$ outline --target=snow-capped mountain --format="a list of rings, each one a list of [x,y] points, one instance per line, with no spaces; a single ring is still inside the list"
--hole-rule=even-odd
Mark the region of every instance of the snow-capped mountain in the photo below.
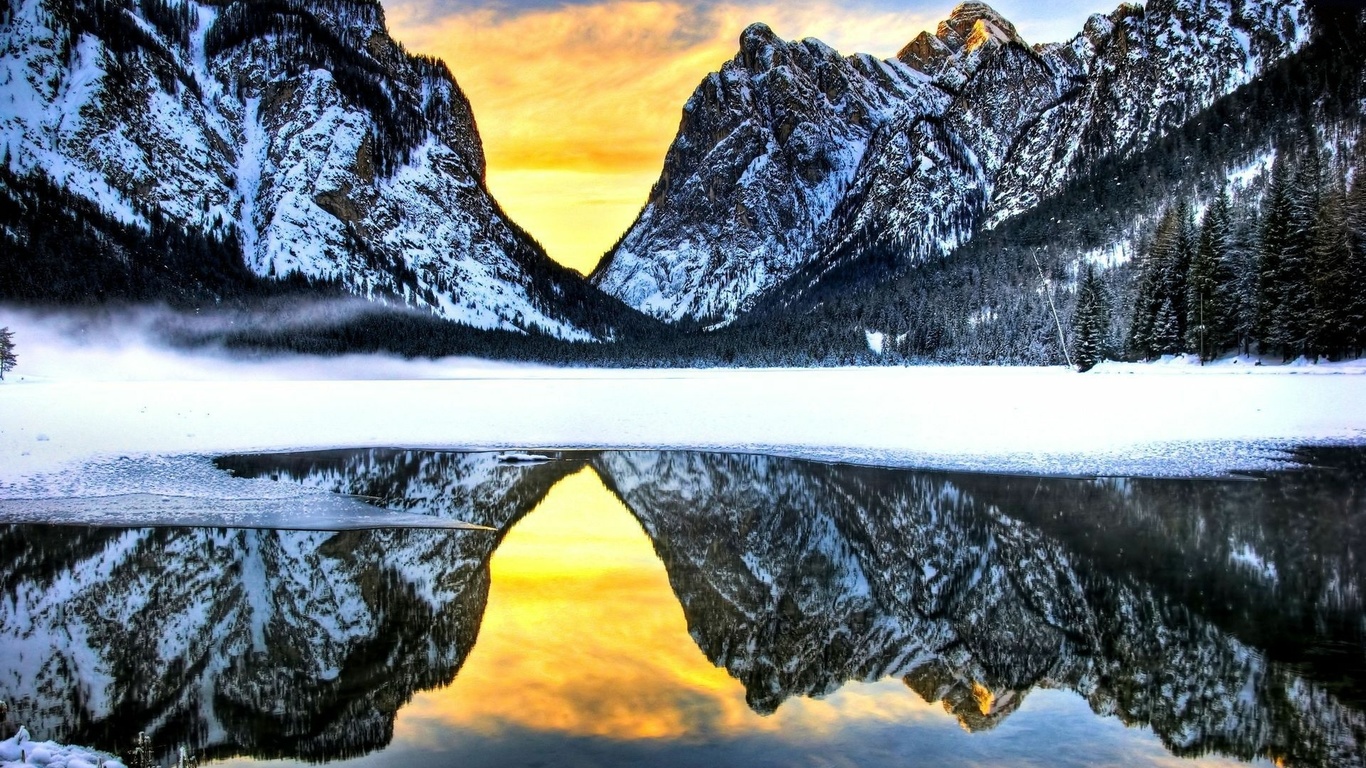
[[[300,276],[339,284],[352,293],[414,306],[478,328],[539,331],[574,340],[594,336],[561,307],[564,294],[582,290],[578,276],[550,262],[538,246],[503,214],[485,186],[483,150],[469,104],[444,63],[408,53],[389,36],[378,0],[285,0],[267,3],[184,0],[5,0],[0,26],[0,155],[15,174],[41,174],[124,222],[146,223],[153,216],[217,237],[237,239],[248,267],[262,277]]]
[[[649,200],[631,229],[591,276],[597,285],[635,307],[668,321],[728,322],[751,307],[764,292],[853,242],[895,242],[912,260],[948,254],[982,227],[993,226],[1054,194],[1097,159],[1143,147],[1300,47],[1309,39],[1309,15],[1302,1],[1244,0],[1153,0],[1144,6],[1124,4],[1111,14],[1092,16],[1081,33],[1066,43],[1029,46],[1010,22],[981,2],[962,3],[932,34],[923,33],[886,62],[862,54],[844,58],[817,41],[785,42],[761,24],[744,31],[737,56],[703,81],[684,107],[682,125]]]

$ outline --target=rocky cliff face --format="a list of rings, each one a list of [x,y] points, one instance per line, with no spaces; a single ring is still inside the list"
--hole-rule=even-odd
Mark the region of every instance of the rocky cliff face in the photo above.
[[[1302,2],[1156,0],[1145,7],[1125,4],[1107,16],[1092,16],[1081,33],[1068,43],[1029,46],[1012,24],[982,2],[960,4],[934,34],[922,33],[891,60],[839,56],[817,41],[783,42],[760,24],[745,30],[737,57],[705,80],[684,107],[682,128],[666,159],[663,172],[638,220],[592,276],[598,286],[636,307],[670,321],[728,322],[752,306],[760,295],[807,267],[818,270],[833,251],[852,242],[878,240],[898,244],[912,260],[946,255],[983,226],[992,226],[1053,194],[1095,159],[1146,145],[1308,40],[1308,17]]]
[[[446,67],[438,61],[409,54],[386,33],[382,8],[375,0],[272,0],[268,2],[211,2],[164,0],[7,0],[0,25],[0,145],[11,170],[43,174],[126,222],[144,222],[155,216],[240,242],[246,264],[259,275],[280,278],[293,274],[339,283],[351,293],[413,305],[476,327],[540,331],[572,339],[589,336],[556,306],[562,289],[577,278],[549,261],[528,236],[508,220],[485,188],[483,151],[470,106]]]
[[[637,308],[666,319],[733,317],[737,295],[755,294],[791,273],[849,192],[877,127],[903,102],[937,101],[943,96],[923,87],[924,76],[900,64],[863,57],[844,58],[817,40],[791,43],[779,40],[766,26],[757,23],[744,31],[738,56],[703,82],[685,105],[681,131],[665,158],[664,169],[639,219],[593,278],[599,286]]]

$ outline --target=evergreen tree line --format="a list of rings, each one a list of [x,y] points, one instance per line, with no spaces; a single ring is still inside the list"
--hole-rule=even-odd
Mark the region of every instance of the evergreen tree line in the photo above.
[[[1358,159],[1350,190],[1342,160],[1331,160],[1313,139],[1285,143],[1277,154],[1265,193],[1258,203],[1234,204],[1227,192],[1214,199],[1197,225],[1189,199],[1177,200],[1161,218],[1137,269],[1137,283],[1127,344],[1128,356],[1149,360],[1166,354],[1195,353],[1207,361],[1231,349],[1280,356],[1337,359],[1360,356],[1366,349],[1366,173],[1366,141],[1358,140]],[[1077,324],[1099,323],[1090,308],[1078,303]]]
[[[258,277],[244,264],[239,237],[231,227],[209,232],[168,221],[155,207],[138,211],[147,221],[146,227],[115,220],[93,203],[38,175],[18,175],[0,162],[0,301],[85,306],[102,302],[161,302],[176,307],[195,307],[205,304],[239,303],[266,297],[297,294],[342,295],[339,286],[322,281],[310,282],[297,275],[278,281]]]
[[[175,2],[171,0],[138,0],[143,15],[162,36],[173,42],[183,51],[189,51],[191,32],[196,28],[198,20],[188,1]]]

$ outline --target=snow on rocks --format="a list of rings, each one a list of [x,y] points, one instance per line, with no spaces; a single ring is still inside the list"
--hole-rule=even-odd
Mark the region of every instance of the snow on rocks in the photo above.
[[[85,747],[61,745],[51,741],[36,742],[32,740],[26,728],[21,727],[13,737],[0,742],[0,768],[16,768],[32,766],[43,768],[125,768],[124,763],[115,756]]]
[[[555,288],[569,279],[504,215],[483,184],[484,162],[481,142],[467,100],[444,67],[409,55],[386,32],[378,3],[298,4],[289,10],[336,37],[303,32],[250,34],[236,44],[219,26],[231,26],[212,4],[186,0],[188,10],[199,20],[182,44],[146,21],[138,4],[101,11],[143,30],[138,40],[127,40],[117,24],[93,25],[48,12],[42,0],[16,0],[0,31],[0,154],[17,173],[42,173],[72,194],[91,200],[116,219],[147,226],[149,209],[190,230],[238,232],[246,265],[261,276],[283,278],[292,274],[336,282],[355,295],[404,303],[474,327],[547,334],[566,339],[591,340],[594,336],[554,309]],[[380,141],[383,126],[394,119],[410,121],[404,152]],[[74,48],[67,57],[62,41],[70,37]],[[318,51],[335,44],[338,49],[323,57]],[[95,12],[77,3],[74,13]]]
[[[671,322],[689,319],[724,325],[760,302],[760,295],[871,240],[893,244],[908,260],[948,255],[979,231],[1032,208],[1112,152],[1127,153],[1156,139],[1304,44],[1309,24],[1304,1],[1212,2],[1125,4],[1106,17],[1097,16],[1069,43],[1029,46],[1008,21],[982,2],[962,3],[934,34],[924,33],[887,62],[865,55],[841,57],[817,40],[782,41],[760,24],[745,30],[737,56],[703,81],[686,104],[682,124],[649,200],[635,223],[591,277],[596,285],[636,308]]]

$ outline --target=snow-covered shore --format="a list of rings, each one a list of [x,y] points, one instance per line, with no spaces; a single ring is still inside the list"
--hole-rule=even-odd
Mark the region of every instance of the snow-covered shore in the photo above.
[[[77,474],[85,467],[153,457],[204,456],[235,452],[374,446],[468,449],[667,448],[773,453],[827,460],[932,468],[1065,474],[1215,474],[1276,464],[1276,449],[1302,443],[1366,442],[1366,364],[1255,366],[1246,360],[1203,367],[1187,364],[1106,364],[1085,375],[1060,368],[939,367],[794,370],[601,370],[499,365],[467,360],[409,362],[387,358],[270,358],[246,362],[213,354],[183,355],[130,339],[104,338],[85,344],[70,343],[46,325],[13,323],[21,364],[0,387],[0,497],[17,498],[54,485],[42,479]]]
[[[84,747],[62,745],[50,741],[34,742],[25,729],[21,728],[12,738],[0,742],[0,768],[32,768],[36,766],[42,768],[124,768],[124,763],[115,756]]]

